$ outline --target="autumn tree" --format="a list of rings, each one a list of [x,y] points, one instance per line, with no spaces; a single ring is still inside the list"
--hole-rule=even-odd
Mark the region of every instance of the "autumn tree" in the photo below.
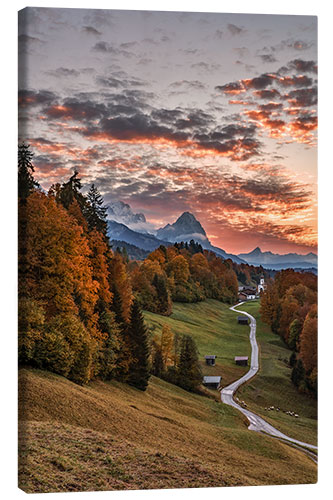
[[[117,293],[119,293],[121,304],[122,311],[121,315],[124,321],[128,323],[130,316],[130,309],[133,297],[131,283],[129,276],[127,272],[125,264],[121,255],[116,253],[115,253],[110,261],[109,266],[109,278],[110,288],[117,289]]]
[[[288,344],[289,348],[295,351],[298,350],[298,346],[300,334],[302,329],[302,325],[301,321],[297,318],[296,318],[290,323],[289,327]]]
[[[174,335],[169,325],[164,324],[162,328],[160,344],[161,348],[161,353],[163,361],[164,366],[167,367],[171,365],[174,359]]]
[[[273,332],[277,333],[279,325],[279,313],[280,315],[279,306],[279,296],[275,286],[273,284],[269,284],[264,292],[261,297],[260,306],[260,311],[261,319],[271,327]]]
[[[300,337],[300,351],[299,353],[303,363],[305,371],[309,374],[315,369],[317,369],[317,307],[313,305],[313,307],[306,317]]]

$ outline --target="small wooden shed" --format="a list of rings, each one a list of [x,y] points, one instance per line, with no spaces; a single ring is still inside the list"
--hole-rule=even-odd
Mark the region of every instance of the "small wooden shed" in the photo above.
[[[244,316],[238,316],[238,323],[244,325],[248,325],[248,317]]]
[[[242,366],[247,366],[248,364],[248,356],[236,356],[234,359],[236,364]]]
[[[219,386],[221,381],[221,376],[204,376],[203,379],[203,385],[204,385],[208,388],[214,389],[218,389]]]
[[[215,359],[218,357],[215,355],[207,355],[205,356],[206,364],[211,366],[215,366]]]

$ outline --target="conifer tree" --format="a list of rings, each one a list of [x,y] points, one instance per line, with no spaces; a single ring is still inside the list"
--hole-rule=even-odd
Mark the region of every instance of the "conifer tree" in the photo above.
[[[134,300],[131,306],[130,317],[130,322],[127,329],[127,336],[129,340],[132,358],[129,369],[128,384],[133,386],[143,391],[145,391],[148,385],[148,381],[150,376],[149,369],[149,353],[147,329],[146,328],[141,310],[136,300]]]
[[[30,150],[30,146],[23,143],[18,146],[18,195],[20,199],[25,199],[33,192],[35,188],[39,187],[38,182],[34,180],[33,174],[34,170],[34,167],[32,163],[33,154]]]
[[[67,210],[75,198],[76,199],[83,213],[84,213],[86,205],[86,199],[82,193],[80,192],[81,188],[81,180],[78,176],[79,174],[76,169],[73,174],[67,182],[62,184],[59,193],[59,197],[60,201]]]
[[[107,225],[107,220],[106,222],[107,214],[107,208],[104,204],[104,201],[99,191],[93,183],[87,195],[86,219],[88,223],[88,227],[90,231],[95,229],[105,235],[106,235]]]
[[[195,391],[198,387],[202,380],[202,376],[201,369],[199,364],[198,353],[196,345],[194,339],[189,335],[184,335],[181,342],[181,347],[178,368],[177,372],[178,378],[178,384],[183,388],[189,391]]]
[[[155,288],[157,293],[157,312],[167,315],[171,314],[172,310],[172,305],[169,290],[168,292],[167,282],[165,276],[156,274],[154,276],[152,284]]]

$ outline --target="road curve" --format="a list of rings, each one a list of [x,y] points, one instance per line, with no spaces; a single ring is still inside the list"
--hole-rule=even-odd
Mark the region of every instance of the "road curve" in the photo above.
[[[258,432],[262,432],[295,445],[312,450],[317,450],[317,446],[312,445],[292,438],[284,434],[275,428],[259,416],[236,403],[233,398],[236,391],[242,384],[252,378],[259,371],[259,354],[258,345],[256,339],[256,321],[254,317],[245,311],[240,311],[235,308],[243,304],[242,302],[229,308],[232,310],[240,313],[250,318],[250,341],[252,350],[251,357],[251,362],[249,371],[239,379],[221,390],[221,398],[222,402],[235,408],[245,415],[250,424],[248,429]]]

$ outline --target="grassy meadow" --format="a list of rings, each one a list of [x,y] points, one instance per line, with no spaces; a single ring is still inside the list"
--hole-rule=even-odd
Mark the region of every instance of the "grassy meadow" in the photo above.
[[[186,304],[174,303],[172,315],[167,317],[148,312],[144,313],[145,319],[153,335],[160,335],[163,325],[168,324],[174,333],[192,335],[197,345],[202,370],[204,375],[222,375],[221,385],[225,386],[239,378],[247,371],[247,367],[235,366],[234,357],[238,355],[250,356],[251,350],[248,338],[248,327],[237,323],[237,315],[229,309],[229,305],[208,298],[206,301],[193,304]],[[204,355],[217,355],[216,363],[214,367],[206,365]]]
[[[291,352],[285,345],[278,335],[273,334],[268,326],[261,321],[259,313],[259,300],[240,305],[239,309],[244,310],[253,315],[257,322],[257,339],[260,349],[260,370],[257,376],[239,389],[238,396],[246,401],[250,409],[264,418],[278,429],[296,439],[313,444],[317,444],[317,404],[316,400],[307,395],[299,393],[291,382],[290,377],[291,370],[288,363]],[[298,414],[300,418],[295,418],[284,413],[286,411],[292,411]],[[268,411],[264,409],[270,406],[278,407],[282,411]]]
[[[91,381],[88,386],[80,386],[60,376],[39,370],[23,368],[19,372],[19,462],[20,488],[27,492],[81,491],[252,485],[315,483],[317,479],[317,466],[300,451],[267,436],[248,431],[246,419],[236,410],[220,403],[218,391],[214,391],[216,399],[192,393],[152,376],[147,391],[143,392],[120,382]],[[290,353],[258,318],[258,340],[260,344],[262,361],[259,375],[240,389],[239,394],[251,409],[291,436],[314,443],[316,436],[316,406],[314,401],[296,392],[289,379],[290,370],[284,361]],[[173,314],[168,318],[145,312],[145,319],[152,332],[158,336],[164,323],[168,323],[174,332],[192,334],[196,341],[201,361],[205,354],[217,354],[216,367],[202,366],[204,374],[220,374],[224,385],[241,376],[247,368],[234,366],[234,354],[249,355],[248,327],[237,325],[237,313],[230,311],[228,306],[212,300],[196,304],[174,304]],[[281,413],[264,411],[269,404],[299,412],[300,418],[296,419]],[[241,307],[258,317],[258,303],[249,303]]]
[[[19,402],[19,460],[20,488],[27,492],[81,491],[106,490],[142,489],[249,485],[314,483],[316,479],[316,465],[301,452],[271,438],[248,431],[246,423],[239,412],[204,396],[189,393],[180,388],[153,377],[145,393],[121,383],[95,381],[84,387],[51,373],[30,369],[20,369],[19,374],[20,383]]]

